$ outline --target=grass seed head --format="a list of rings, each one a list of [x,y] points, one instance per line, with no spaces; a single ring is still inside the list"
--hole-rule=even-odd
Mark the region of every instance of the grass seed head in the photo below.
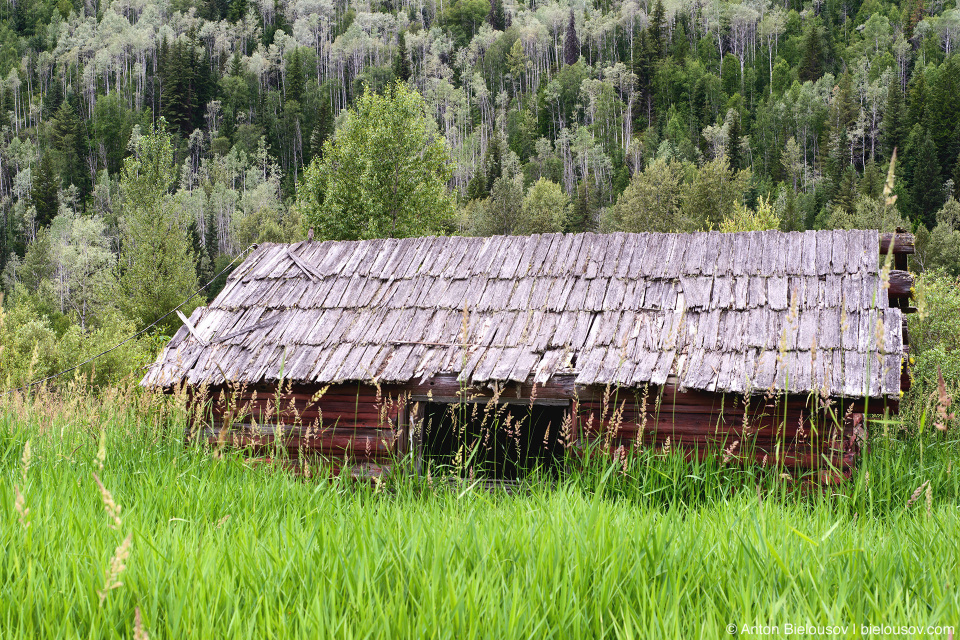
[[[729,462],[733,456],[740,442],[739,440],[734,440],[734,442],[725,450],[723,460],[724,465]]]
[[[929,479],[919,486],[913,493],[909,499],[906,505],[905,509],[909,509],[919,498],[922,495],[929,484]]]
[[[100,490],[102,499],[107,513],[113,521],[110,527],[115,530],[119,530],[122,526],[122,522],[120,518],[121,506],[115,502],[110,492],[105,487],[96,473],[92,473]]]
[[[130,549],[132,545],[132,533],[130,533],[117,548],[105,573],[105,580],[103,590],[97,591],[102,605],[110,591],[123,586],[123,584],[119,579],[126,567],[125,563],[129,557]]]
[[[142,619],[139,607],[135,607],[134,629],[133,640],[149,640],[149,636],[143,627]]]
[[[20,523],[25,529],[30,527],[30,523],[29,517],[30,509],[25,506],[25,500],[17,485],[14,486],[15,498],[15,507]]]
[[[953,402],[952,396],[948,393],[941,369],[938,365],[938,379],[937,402],[936,414],[937,418],[935,425],[936,429],[944,432],[947,430],[948,424],[956,418],[956,414],[948,411]]]
[[[22,479],[25,486],[26,483],[28,470],[29,470],[32,455],[31,450],[30,442],[28,439],[25,443],[21,461],[22,463]]]
[[[102,471],[104,467],[106,456],[106,431],[102,429],[100,433],[98,445],[98,450],[96,458],[98,468]]]

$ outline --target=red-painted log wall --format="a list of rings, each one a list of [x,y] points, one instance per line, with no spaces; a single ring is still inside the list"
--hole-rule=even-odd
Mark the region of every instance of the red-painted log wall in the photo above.
[[[501,391],[500,400],[511,399],[568,400],[577,418],[574,431],[576,451],[597,450],[614,455],[640,446],[681,449],[698,456],[717,455],[728,461],[754,459],[758,462],[801,470],[835,467],[846,472],[855,462],[863,434],[860,403],[839,404],[833,401],[827,409],[816,398],[754,396],[745,404],[744,397],[702,392],[681,392],[669,385],[647,391],[634,389],[576,388],[571,381],[560,379],[543,388],[515,384]],[[213,389],[203,398],[196,398],[195,406],[204,408],[198,429],[211,444],[245,448],[255,455],[272,455],[280,445],[291,458],[320,457],[335,465],[365,466],[374,472],[407,449],[409,416],[416,420],[416,403],[428,394],[445,402],[455,397],[489,398],[490,390],[464,389],[453,380],[438,379],[423,386],[377,387],[363,383],[324,387],[296,385],[283,388],[278,396],[273,385]],[[279,444],[276,439],[277,425],[281,425]]]

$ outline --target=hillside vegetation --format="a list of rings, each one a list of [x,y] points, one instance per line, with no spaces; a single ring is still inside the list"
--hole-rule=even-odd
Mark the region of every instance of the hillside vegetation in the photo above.
[[[449,233],[485,235],[561,231],[660,231],[909,227],[918,234],[917,271],[938,268],[960,276],[960,59],[953,55],[960,30],[960,11],[950,3],[920,0],[807,2],[646,0],[571,2],[480,0],[354,2],[350,0],[19,0],[0,9],[0,269],[7,310],[20,306],[33,325],[19,352],[38,344],[37,367],[53,370],[43,346],[47,330],[61,340],[75,325],[84,345],[146,327],[235,261],[253,242],[303,239],[311,226],[322,239]],[[896,149],[894,201],[881,192]],[[223,276],[183,311],[216,293]],[[177,323],[168,317],[157,328],[166,335]]]

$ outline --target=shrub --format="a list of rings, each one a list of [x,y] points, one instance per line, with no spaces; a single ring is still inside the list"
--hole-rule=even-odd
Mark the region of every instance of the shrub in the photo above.
[[[941,271],[923,273],[918,279],[916,286],[918,313],[908,316],[913,383],[908,400],[909,409],[916,413],[918,420],[925,410],[930,417],[935,406],[938,381],[938,370],[942,373],[948,392],[955,398],[960,397],[960,278],[951,277]]]

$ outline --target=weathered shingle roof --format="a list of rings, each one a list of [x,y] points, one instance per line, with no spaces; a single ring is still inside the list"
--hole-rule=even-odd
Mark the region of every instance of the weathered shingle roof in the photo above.
[[[889,307],[879,276],[879,238],[875,231],[829,231],[794,233],[770,231],[735,234],[565,234],[483,238],[439,237],[261,246],[232,274],[224,290],[208,307],[197,309],[190,318],[204,344],[181,327],[143,381],[148,385],[270,381],[278,379],[324,383],[351,381],[412,382],[440,373],[457,373],[465,382],[548,380],[557,373],[574,374],[578,384],[662,384],[673,374],[685,388],[737,392],[759,392],[774,388],[799,393],[815,390],[834,396],[895,396],[899,393],[902,349],[901,310]]]

